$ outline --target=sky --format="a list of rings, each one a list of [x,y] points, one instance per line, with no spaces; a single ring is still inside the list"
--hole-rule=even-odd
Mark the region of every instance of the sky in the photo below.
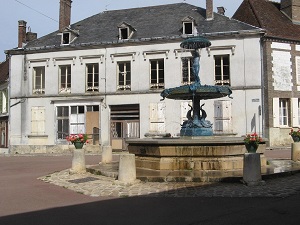
[[[27,22],[27,26],[32,32],[37,33],[38,38],[58,30],[59,10],[59,0],[0,0],[0,28],[1,32],[0,39],[0,62],[5,61],[5,50],[11,49],[17,46],[18,38],[18,20],[24,20]],[[185,2],[199,7],[206,8],[206,0],[73,0],[72,4],[71,19],[72,24],[86,18],[107,10],[113,10],[131,8],[159,5]],[[214,0],[214,10],[216,13],[217,7],[222,6],[226,9],[225,15],[231,17],[239,6],[243,0]]]

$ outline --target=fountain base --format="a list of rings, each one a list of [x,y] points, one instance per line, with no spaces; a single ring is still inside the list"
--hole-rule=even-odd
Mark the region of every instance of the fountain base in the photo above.
[[[246,152],[246,147],[245,149],[243,138],[208,136],[210,137],[187,138],[157,138],[135,139],[127,140],[129,153],[135,154],[136,158],[136,167],[139,168],[157,170],[192,170],[199,171],[212,170],[216,171],[239,170],[243,168],[243,157]],[[261,143],[257,152],[261,154],[261,165],[266,167],[266,160],[263,154],[266,146],[265,143]]]

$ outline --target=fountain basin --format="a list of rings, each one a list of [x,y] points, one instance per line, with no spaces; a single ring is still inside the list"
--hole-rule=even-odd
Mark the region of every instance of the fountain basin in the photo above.
[[[203,137],[171,138],[156,138],[134,139],[128,139],[127,141],[129,153],[135,154],[137,168],[157,170],[194,170],[198,171],[207,170],[235,170],[243,168],[243,158],[245,153],[247,152],[244,143],[243,138],[234,137],[212,136]],[[263,154],[266,146],[265,142],[260,144],[257,152],[261,154],[261,165],[266,167],[266,160]]]

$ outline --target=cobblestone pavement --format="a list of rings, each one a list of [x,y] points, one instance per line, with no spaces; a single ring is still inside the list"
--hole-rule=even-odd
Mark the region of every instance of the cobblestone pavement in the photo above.
[[[153,182],[144,182],[138,181],[133,184],[125,184],[118,181],[113,178],[98,175],[94,175],[90,173],[80,174],[70,174],[68,169],[48,175],[37,179],[63,187],[79,193],[94,197],[104,196],[117,197],[129,197],[133,196],[152,197],[286,197],[300,192],[300,173],[288,176],[269,179],[265,181],[262,185],[256,186],[247,186],[239,182],[231,183],[206,183],[184,182],[171,182],[167,183]]]

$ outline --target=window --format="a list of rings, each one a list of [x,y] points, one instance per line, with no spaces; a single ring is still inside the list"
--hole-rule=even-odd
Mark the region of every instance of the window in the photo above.
[[[128,28],[120,28],[120,32],[119,30],[120,34],[120,39],[128,39],[128,35],[129,37],[128,32]]]
[[[91,143],[95,144],[96,142],[99,143],[99,117],[100,105],[73,105],[71,106],[56,106],[57,116],[57,139],[65,141],[66,135],[73,134],[86,133],[90,138]]]
[[[64,66],[60,66],[60,86],[59,93],[71,93],[71,65],[62,65]]]
[[[160,59],[156,60],[150,60],[150,78],[151,76],[150,84],[150,88],[153,89],[160,89],[164,88],[164,59]]]
[[[183,22],[183,34],[193,34],[193,23],[191,22]]]
[[[5,90],[1,90],[0,93],[0,113],[7,113],[8,111],[8,93],[7,89],[3,89]]]
[[[118,62],[118,81],[117,90],[131,90],[131,66],[130,62]]]
[[[45,67],[36,67],[32,69],[34,70],[33,88],[33,94],[45,94]]]
[[[57,109],[57,139],[65,139],[69,134],[69,107],[67,106],[58,106]]]
[[[195,81],[193,70],[192,65],[193,67],[193,58],[191,57],[186,57],[182,58],[182,84],[190,84]]]
[[[282,126],[289,126],[290,122],[289,111],[290,113],[290,104],[289,99],[279,99],[279,125]]]
[[[63,33],[62,38],[62,44],[69,44],[70,42],[70,33],[66,32],[68,33]]]
[[[220,55],[218,56],[214,56],[215,64],[215,85],[230,85],[230,68],[229,59],[229,55]]]
[[[88,92],[92,92],[99,91],[99,64],[95,63],[96,64],[86,64],[86,80],[87,78],[86,91]]]
[[[74,134],[85,133],[85,106],[71,106],[70,124],[70,134]]]
[[[122,22],[122,23],[118,25],[119,33],[119,40],[126,40],[131,38],[136,30],[137,29],[135,29],[129,24],[125,22]]]
[[[31,134],[34,135],[44,135],[45,133],[45,107],[32,107],[31,112]]]

